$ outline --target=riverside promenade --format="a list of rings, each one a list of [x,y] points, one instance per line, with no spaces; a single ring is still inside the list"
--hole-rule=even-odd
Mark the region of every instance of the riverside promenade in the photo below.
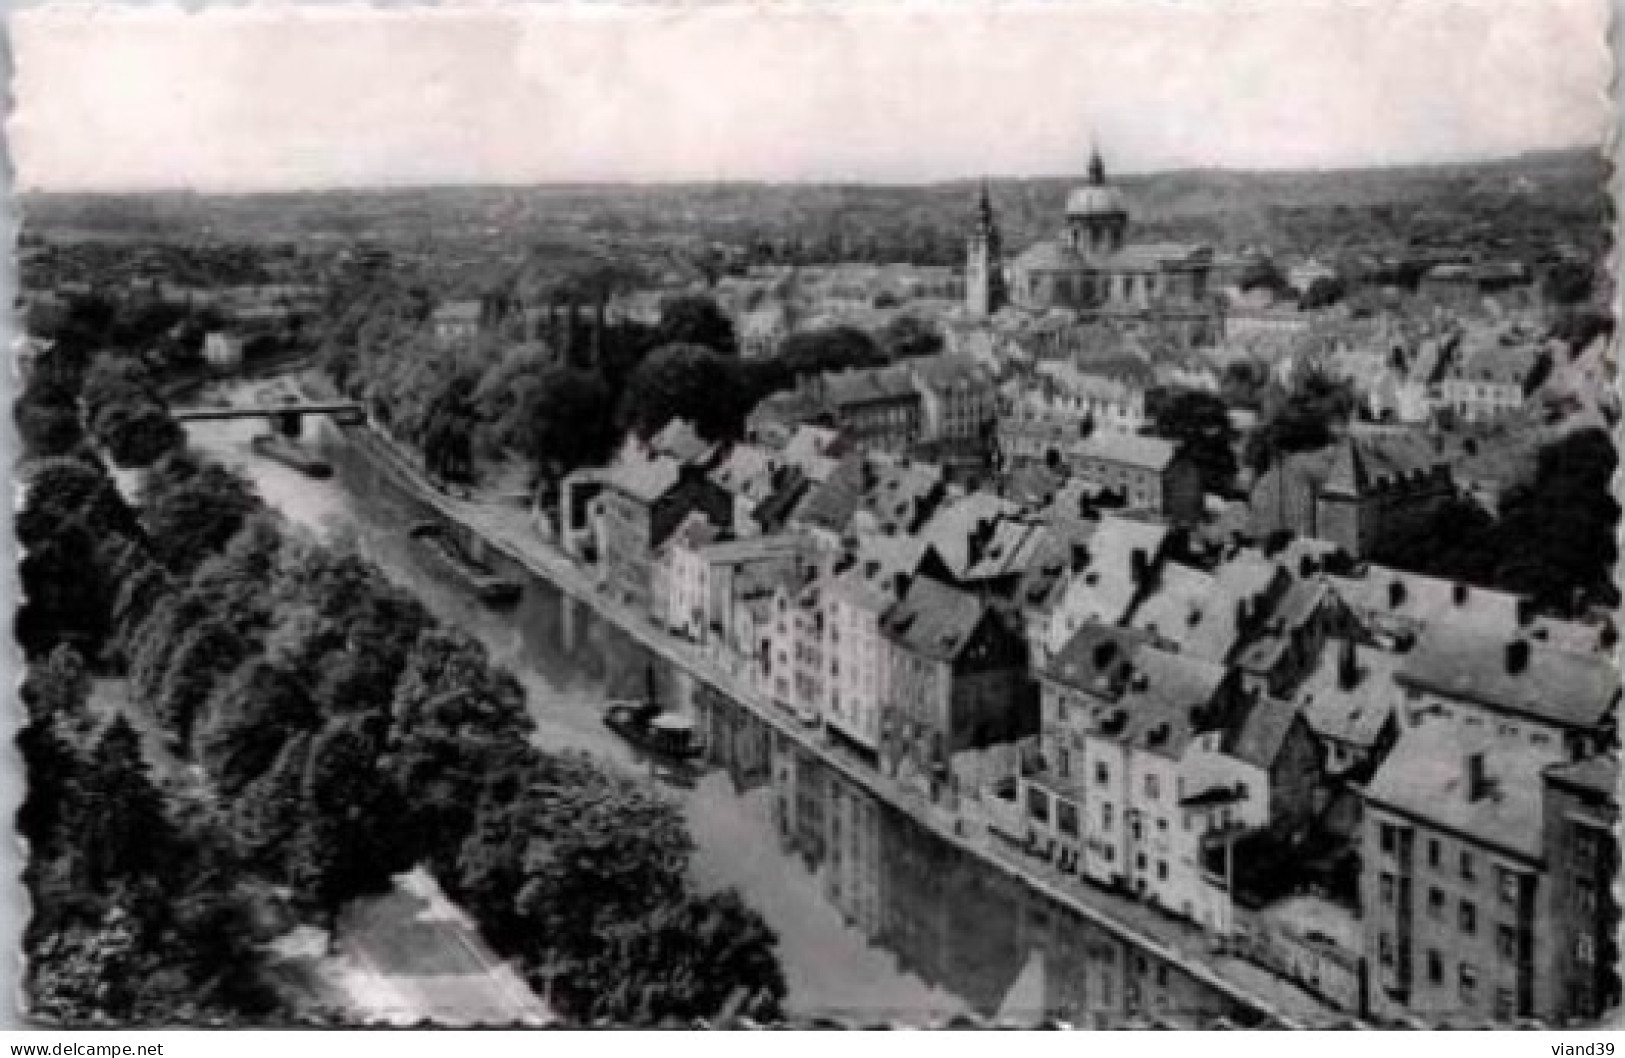
[[[639,644],[741,706],[854,783],[911,818],[940,838],[1017,880],[1283,1028],[1345,1027],[1355,1019],[1293,982],[1247,960],[1212,949],[1206,932],[1127,896],[1063,876],[1045,864],[1030,860],[997,836],[967,825],[962,819],[833,747],[694,645],[659,628],[648,616],[603,593],[594,574],[539,535],[528,509],[474,494],[460,499],[438,488],[406,452],[372,426],[346,427],[342,436],[444,519],[583,604]]]

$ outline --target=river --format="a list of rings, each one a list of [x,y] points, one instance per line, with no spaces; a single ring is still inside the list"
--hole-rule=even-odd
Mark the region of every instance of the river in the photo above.
[[[930,834],[775,733],[741,706],[708,700],[701,710],[709,747],[708,767],[692,786],[666,785],[681,805],[697,846],[693,868],[702,887],[736,887],[778,933],[792,1011],[870,1023],[938,1021],[962,1012],[1032,1021],[1047,1015],[1084,1025],[1100,1019],[1115,1024],[1141,1013],[1189,1018],[1217,1014],[1250,1021],[1242,1011],[1173,966],[1165,965]],[[246,474],[267,502],[292,522],[327,538],[351,541],[398,583],[412,590],[442,619],[475,635],[524,685],[542,744],[586,750],[622,770],[652,774],[649,765],[601,724],[597,705],[606,697],[636,695],[653,669],[666,695],[692,701],[689,681],[555,587],[514,568],[526,587],[518,606],[498,612],[484,608],[422,561],[406,530],[426,513],[416,500],[339,439],[323,444],[336,475],[319,482],[254,455],[248,441],[264,424],[232,421],[189,424],[193,445]]]

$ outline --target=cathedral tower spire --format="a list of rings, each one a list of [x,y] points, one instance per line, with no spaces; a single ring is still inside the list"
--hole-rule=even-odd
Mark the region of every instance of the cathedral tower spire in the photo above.
[[[967,240],[967,254],[965,276],[966,306],[973,315],[985,317],[997,312],[1004,302],[1002,251],[1000,235],[991,202],[988,185],[984,179],[979,191],[972,229]]]

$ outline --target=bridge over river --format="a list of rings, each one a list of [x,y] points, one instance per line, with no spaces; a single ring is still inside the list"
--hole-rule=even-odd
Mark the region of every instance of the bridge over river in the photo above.
[[[290,437],[301,436],[305,416],[327,416],[344,425],[364,423],[366,419],[366,409],[360,402],[344,400],[293,400],[275,403],[236,404],[213,407],[205,406],[173,409],[171,413],[176,421],[184,423],[263,418],[271,422],[279,432]]]

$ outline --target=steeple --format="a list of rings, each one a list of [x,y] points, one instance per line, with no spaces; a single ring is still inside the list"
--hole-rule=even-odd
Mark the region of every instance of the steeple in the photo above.
[[[966,306],[974,315],[984,317],[995,313],[1003,305],[1004,295],[1001,240],[991,202],[988,185],[984,179],[978,194],[973,227],[967,240],[966,281]]]
[[[996,228],[996,224],[991,203],[988,185],[985,179],[980,186],[976,211],[976,230],[984,234],[993,232]]]
[[[1104,164],[1097,145],[1092,144],[1088,172],[1088,185],[1096,187],[1106,186],[1106,174]]]

